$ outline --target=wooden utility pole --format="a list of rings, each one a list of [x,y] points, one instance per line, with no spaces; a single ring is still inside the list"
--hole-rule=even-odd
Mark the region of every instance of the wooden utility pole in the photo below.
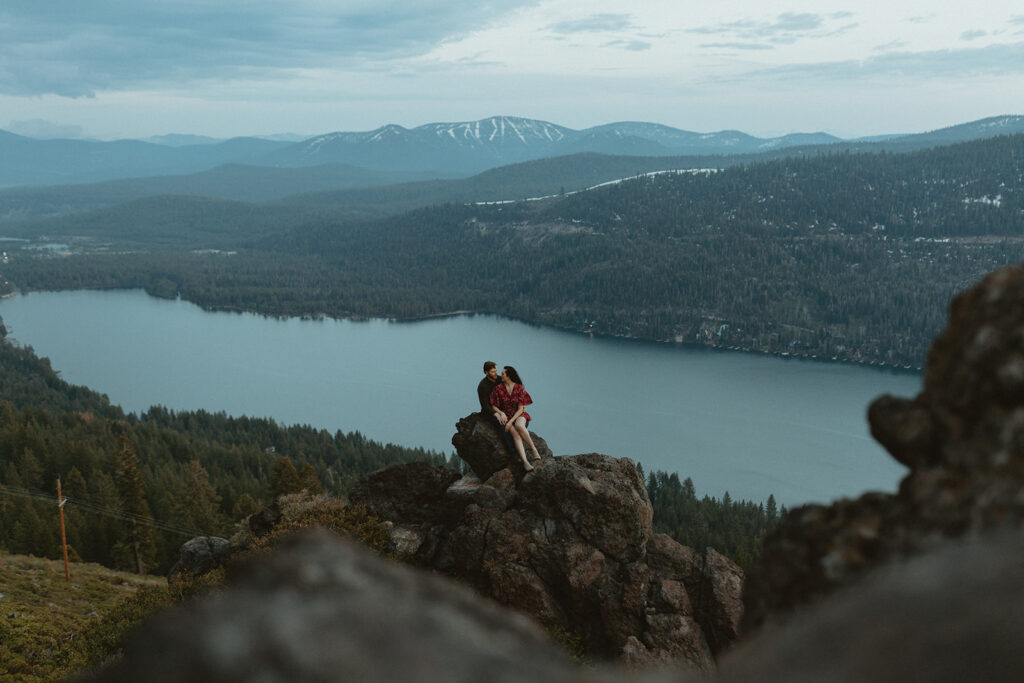
[[[145,575],[145,569],[142,557],[141,548],[141,544],[138,531],[138,526],[135,520],[132,520],[131,535],[131,545],[136,565],[137,572],[140,576]]]
[[[63,507],[67,501],[62,495],[60,478],[58,477],[57,482],[58,504],[60,520],[61,538],[66,581],[70,583],[70,576],[68,555]]]

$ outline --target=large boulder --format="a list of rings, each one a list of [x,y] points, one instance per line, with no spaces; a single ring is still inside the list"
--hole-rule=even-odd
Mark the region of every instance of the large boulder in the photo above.
[[[354,542],[323,531],[305,533],[279,545],[272,557],[233,568],[229,590],[160,614],[129,640],[121,661],[92,675],[95,681],[191,682],[198,681],[292,683],[296,681],[487,681],[535,683],[584,680],[583,675],[531,620],[476,596],[470,589],[445,579],[378,558]]]
[[[958,542],[954,541],[910,559],[882,567],[853,586],[761,630],[729,651],[719,662],[718,683],[758,683],[762,681],[854,683],[905,683],[912,680],[933,683],[962,683],[966,681],[1020,681],[1024,675],[1024,641],[1019,624],[1024,610],[1024,540],[1019,533],[1000,533]]]
[[[996,271],[952,302],[949,326],[935,341],[929,355],[922,391],[914,400],[883,395],[867,410],[872,433],[894,458],[910,469],[896,494],[868,493],[857,499],[795,509],[766,541],[762,557],[748,574],[745,597],[745,628],[750,630],[858,580],[888,562],[930,550],[952,539],[1006,527],[1018,529],[1024,526],[1024,360],[1024,268],[1017,266]]]
[[[374,501],[374,514],[386,519],[399,519],[411,523],[437,522],[444,512],[436,504],[450,486],[461,477],[459,473],[451,469],[422,462],[414,462],[401,467],[392,467],[379,470],[359,481],[348,497],[352,503],[359,504],[364,501]]]
[[[497,424],[479,413],[472,413],[457,422],[456,433],[452,438],[452,443],[461,457],[481,480],[485,480],[498,471],[512,467],[522,472],[521,461],[516,453],[510,453]],[[543,439],[531,431],[531,437],[542,458],[554,457],[552,452]]]
[[[120,659],[77,680],[170,683],[201,681],[292,683],[299,681],[496,681],[506,683],[697,683],[708,678],[680,669],[632,671],[602,666],[577,667],[525,616],[503,608],[450,580],[378,558],[353,542],[319,530],[284,540],[272,555],[233,565],[227,589],[160,613],[130,637]],[[788,683],[848,682],[899,683],[912,680],[946,683],[1019,680],[1024,667],[1024,646],[1019,627],[1024,607],[1024,540],[1018,532],[957,544],[884,568],[856,586],[739,643],[720,658],[715,679],[721,683],[784,681]],[[674,623],[677,629],[627,638],[622,653],[627,661],[649,662],[650,644],[663,636],[684,639],[687,585],[714,560],[661,543],[655,554],[687,555],[675,579],[663,578],[649,598],[678,606],[675,616],[661,609],[653,620]]]
[[[591,656],[614,658],[636,665],[674,662],[706,672],[714,668],[714,653],[725,649],[738,635],[742,573],[736,565],[712,550],[699,554],[652,530],[652,509],[642,477],[632,461],[594,454],[543,459],[530,474],[504,467],[485,479],[472,473],[455,481],[431,502],[422,497],[420,507],[403,513],[398,497],[415,495],[384,486],[359,485],[351,499],[392,522],[393,549],[404,552],[407,559],[444,572],[476,587],[480,592],[533,617],[551,631],[575,634]],[[390,480],[407,480],[409,465],[397,465],[373,476]]]
[[[179,548],[179,558],[169,572],[168,577],[169,582],[197,577],[210,572],[219,567],[231,554],[230,542],[225,538],[207,536],[193,537]]]

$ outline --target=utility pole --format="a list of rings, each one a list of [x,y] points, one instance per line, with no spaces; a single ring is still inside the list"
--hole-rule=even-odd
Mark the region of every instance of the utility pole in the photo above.
[[[62,495],[60,478],[58,477],[57,482],[58,506],[60,519],[61,539],[66,581],[70,583],[70,576],[68,554],[66,537],[65,524],[63,509],[67,501]]]

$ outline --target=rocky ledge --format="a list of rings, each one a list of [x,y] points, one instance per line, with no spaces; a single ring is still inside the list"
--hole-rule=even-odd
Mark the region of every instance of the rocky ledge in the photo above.
[[[949,325],[934,343],[929,355],[922,392],[913,400],[883,395],[867,410],[872,433],[895,459],[910,469],[896,494],[874,493],[828,505],[812,505],[793,510],[766,542],[759,562],[750,570],[745,595],[745,629],[751,631],[861,579],[880,566],[931,551],[953,539],[968,539],[1001,529],[1021,530],[1024,520],[1024,267],[1010,267],[992,273],[974,287],[953,300]]]
[[[737,638],[741,611],[742,570],[710,547],[700,553],[652,530],[652,510],[643,479],[632,461],[593,453],[544,459],[528,474],[509,456],[496,429],[473,414],[459,421],[453,445],[474,471],[465,476],[449,469],[418,463],[395,466],[378,472],[361,481],[350,499],[390,523],[393,549],[406,559],[467,582],[481,593],[532,617],[550,630],[576,635],[590,656],[618,658],[632,664],[677,662],[706,671],[714,668],[714,657]],[[542,453],[551,454],[541,438],[533,436]]]

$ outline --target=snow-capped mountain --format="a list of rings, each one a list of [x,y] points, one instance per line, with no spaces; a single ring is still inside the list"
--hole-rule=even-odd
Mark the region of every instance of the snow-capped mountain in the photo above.
[[[306,165],[311,162],[324,163],[341,161],[370,168],[391,168],[397,165],[425,170],[458,167],[473,171],[508,163],[558,154],[558,146],[577,136],[577,131],[543,121],[505,116],[496,116],[476,121],[427,124],[411,129],[392,124],[368,132],[338,132],[318,136],[276,153],[273,160],[282,165]]]
[[[766,140],[735,131],[700,133],[682,130],[659,124],[639,122],[619,122],[578,130],[543,121],[509,116],[495,116],[475,121],[432,123],[409,129],[392,124],[367,132],[338,132],[315,137],[273,154],[274,163],[287,166],[314,163],[341,162],[372,168],[394,168],[396,164],[405,169],[426,170],[456,167],[468,173],[500,165],[565,154],[592,152],[608,154],[653,156],[751,153],[802,144],[823,144],[840,140],[822,133],[788,136]]]
[[[627,156],[703,156],[768,153],[777,155],[795,147],[812,148],[839,143],[851,151],[869,151],[881,148],[908,150],[1014,133],[1024,133],[1024,115],[991,117],[921,134],[881,136],[846,142],[825,133],[800,133],[765,139],[732,130],[699,133],[648,122],[618,122],[577,130],[544,121],[510,116],[495,116],[475,121],[432,123],[409,129],[393,123],[367,132],[336,132],[292,142],[289,137],[237,138],[222,141],[186,135],[161,136],[145,141],[37,140],[0,131],[0,186],[79,183],[110,179],[194,173],[228,163],[287,168],[339,163],[379,171],[453,176],[469,175],[502,165],[585,152]]]

